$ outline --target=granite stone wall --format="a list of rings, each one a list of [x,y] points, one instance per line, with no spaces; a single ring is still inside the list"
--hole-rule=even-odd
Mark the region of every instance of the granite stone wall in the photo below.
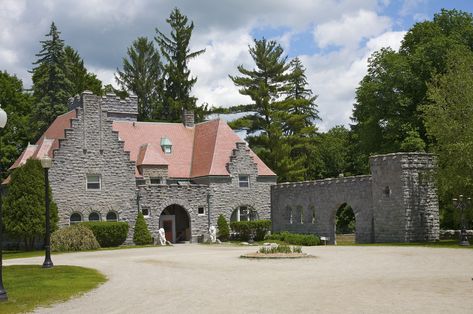
[[[330,238],[329,243],[336,243],[335,217],[337,209],[344,203],[350,204],[355,214],[356,224],[356,242],[360,243],[377,242],[397,242],[430,241],[439,240],[439,214],[437,193],[432,174],[436,162],[431,155],[423,153],[398,153],[393,154],[374,156],[370,158],[372,176],[364,176],[328,179],[308,182],[277,184],[271,188],[273,232],[287,231],[299,233],[313,233]]]

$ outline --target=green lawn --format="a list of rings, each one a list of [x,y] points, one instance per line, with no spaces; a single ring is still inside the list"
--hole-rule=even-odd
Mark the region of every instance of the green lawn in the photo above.
[[[354,235],[349,235],[337,234],[337,245],[340,246],[416,246],[420,247],[441,248],[450,248],[469,249],[473,249],[473,239],[471,242],[472,245],[468,246],[462,246],[458,245],[459,240],[441,240],[437,242],[422,242],[400,243],[382,243],[360,244],[356,244]]]
[[[4,267],[4,285],[8,295],[8,302],[0,302],[0,313],[17,313],[28,312],[39,306],[47,306],[51,304],[64,301],[93,289],[106,281],[106,277],[98,271],[92,269],[74,266],[55,266],[50,269],[44,269],[38,265],[13,265]]]

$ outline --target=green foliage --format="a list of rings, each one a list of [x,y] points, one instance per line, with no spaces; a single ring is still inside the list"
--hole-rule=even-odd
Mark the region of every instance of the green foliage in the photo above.
[[[37,66],[32,70],[33,94],[37,102],[34,111],[34,120],[37,124],[38,135],[42,133],[54,120],[57,116],[67,111],[67,100],[72,95],[68,92],[72,90],[72,84],[66,74],[67,66],[64,50],[64,41],[59,37],[60,33],[53,22],[51,25],[49,33],[45,35],[49,39],[41,41],[42,47],[41,51],[37,54],[38,60],[33,63]]]
[[[298,253],[302,253],[297,250],[301,251],[300,248],[301,250],[300,246],[295,252],[292,247],[291,249],[291,246],[285,245],[276,245],[278,246],[264,247],[265,246],[261,247],[260,246],[259,253],[266,254],[274,254],[281,253],[285,254]]]
[[[64,52],[65,62],[66,66],[65,71],[67,79],[71,82],[71,89],[67,92],[70,96],[79,94],[86,90],[92,91],[96,95],[102,95],[102,82],[97,78],[95,74],[88,72],[84,65],[84,61],[76,50],[69,46],[64,47]]]
[[[318,236],[311,234],[297,234],[286,232],[282,232],[280,233],[275,233],[270,235],[265,238],[267,240],[276,240],[285,242],[289,244],[297,245],[310,246],[315,246],[320,244],[320,239]]]
[[[152,244],[153,242],[153,238],[152,238],[143,215],[141,212],[139,212],[135,223],[134,233],[133,238],[133,242],[137,245],[143,245]]]
[[[336,213],[336,229],[337,233],[343,234],[347,234],[354,233],[355,231],[355,216],[351,206],[347,205],[348,204],[343,204],[343,205],[339,207]]]
[[[165,80],[164,81],[164,94],[162,106],[159,111],[161,114],[160,119],[172,122],[181,121],[181,114],[184,109],[197,111],[198,117],[203,108],[196,107],[196,98],[189,95],[197,79],[196,77],[191,77],[188,67],[189,61],[204,53],[206,49],[190,52],[189,48],[191,36],[194,26],[193,22],[189,23],[188,18],[175,8],[166,21],[171,27],[170,38],[156,28],[157,36],[155,39],[159,46],[163,58],[165,62],[164,69]]]
[[[24,165],[14,170],[11,176],[11,181],[8,187],[8,192],[3,202],[4,208],[3,212],[5,229],[8,234],[12,236],[23,240],[27,249],[33,249],[34,241],[45,235],[45,198],[44,171],[39,160],[35,159],[29,159]],[[57,207],[53,200],[51,190],[48,186],[50,205],[50,214],[52,231],[57,229],[58,216]]]
[[[123,71],[118,70],[115,77],[118,84],[124,89],[128,91],[132,91],[138,98],[138,121],[144,121],[160,118],[158,110],[161,101],[160,99],[163,90],[162,65],[159,53],[154,47],[153,42],[149,41],[146,37],[138,37],[127,50],[127,57],[123,58]]]
[[[430,103],[422,108],[424,113],[426,130],[428,134],[435,143],[433,150],[438,157],[438,168],[437,175],[439,192],[441,201],[442,217],[448,221],[447,226],[456,229],[459,225],[458,210],[454,210],[451,206],[451,199],[461,194],[470,196],[473,189],[473,166],[471,162],[473,155],[473,67],[473,53],[468,49],[458,49],[449,53],[446,74],[437,74],[429,85],[428,94]],[[473,225],[473,215],[471,207],[467,209],[468,224]]]
[[[221,214],[220,214],[217,221],[218,235],[219,240],[223,241],[227,241],[229,239],[230,231],[228,223],[224,216]]]
[[[73,266],[56,265],[52,268],[46,270],[39,265],[14,265],[4,267],[4,285],[8,294],[8,302],[0,302],[0,313],[21,313],[32,312],[39,307],[47,307],[53,304],[64,302],[74,297],[85,293],[97,287],[106,281],[106,277],[95,269]]]
[[[248,136],[247,140],[251,147],[266,164],[278,174],[279,181],[293,181],[305,179],[306,175],[314,149],[313,137],[316,133],[316,129],[313,123],[318,118],[318,112],[315,102],[316,96],[312,96],[312,91],[307,88],[307,81],[305,75],[305,70],[299,59],[295,59],[288,64],[282,48],[276,41],[254,40],[254,46],[249,48],[249,52],[255,63],[256,69],[248,70],[241,65],[237,69],[243,76],[230,76],[235,85],[240,87],[240,94],[249,96],[253,101],[252,105],[234,107],[235,112],[240,112],[246,107],[252,111],[229,124],[233,128],[246,130]]]
[[[111,247],[118,246],[124,243],[127,237],[129,226],[127,222],[83,222],[81,224],[92,230],[96,239],[99,243],[101,247]]]
[[[21,81],[16,76],[12,76],[5,72],[0,72],[0,104],[9,117],[6,126],[0,131],[0,168],[3,179],[7,176],[8,172],[6,171],[13,163],[27,145],[31,139],[31,134],[32,130],[30,124],[33,97],[23,91],[23,86]]]
[[[472,14],[455,10],[443,10],[435,15],[433,20],[416,23],[407,33],[404,38],[399,53],[389,49],[382,49],[374,53],[369,60],[368,73],[361,82],[356,92],[356,101],[353,116],[354,123],[352,127],[354,143],[355,160],[358,172],[366,172],[368,155],[376,153],[386,153],[411,150],[424,150],[426,146],[436,146],[431,137],[427,137],[424,125],[424,121],[420,107],[429,103],[427,92],[427,88],[433,77],[444,74],[448,69],[447,61],[449,53],[460,48],[472,51],[473,31],[473,19]]]
[[[264,239],[265,236],[271,228],[271,220],[256,220],[254,221],[235,221],[230,223],[230,227],[232,231],[238,233],[240,240],[245,241],[252,239],[256,241],[260,241]]]
[[[100,248],[100,246],[95,237],[92,231],[88,228],[80,224],[63,228],[56,231],[51,235],[51,250],[54,251],[64,252],[69,251],[75,251],[94,250]]]

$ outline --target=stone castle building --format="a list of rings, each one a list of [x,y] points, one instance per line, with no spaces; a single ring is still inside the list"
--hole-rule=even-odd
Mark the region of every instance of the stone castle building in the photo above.
[[[89,92],[85,92],[69,101],[70,111],[58,117],[47,130],[35,145],[29,145],[11,168],[21,166],[29,158],[41,158],[47,155],[53,159],[53,165],[49,172],[52,192],[59,211],[59,226],[65,226],[83,221],[127,221],[130,227],[127,242],[131,242],[135,222],[139,209],[143,212],[152,236],[156,239],[159,227],[165,228],[167,238],[173,242],[184,241],[196,241],[207,233],[210,225],[216,225],[218,216],[222,214],[229,220],[270,219],[270,188],[276,181],[276,174],[265,165],[230,128],[224,121],[218,119],[196,124],[192,113],[184,112],[182,123],[137,122],[137,97],[121,100],[113,94],[102,97],[96,96]]]

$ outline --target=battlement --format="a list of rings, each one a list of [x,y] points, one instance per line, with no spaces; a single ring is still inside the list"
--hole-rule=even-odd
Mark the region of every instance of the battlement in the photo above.
[[[69,98],[68,104],[69,110],[81,108],[87,107],[87,103],[99,103],[100,105],[101,111],[106,112],[108,117],[112,120],[136,121],[138,113],[138,101],[137,96],[131,95],[123,100],[114,93],[108,93],[103,96],[98,96],[89,91],[84,91],[81,95],[77,95],[73,97]]]
[[[310,181],[292,182],[286,182],[277,184],[272,186],[273,189],[282,189],[295,188],[304,187],[319,186],[337,184],[357,184],[361,182],[367,182],[372,181],[372,175],[360,175],[358,176],[343,177],[333,178],[329,178],[317,180]]]

